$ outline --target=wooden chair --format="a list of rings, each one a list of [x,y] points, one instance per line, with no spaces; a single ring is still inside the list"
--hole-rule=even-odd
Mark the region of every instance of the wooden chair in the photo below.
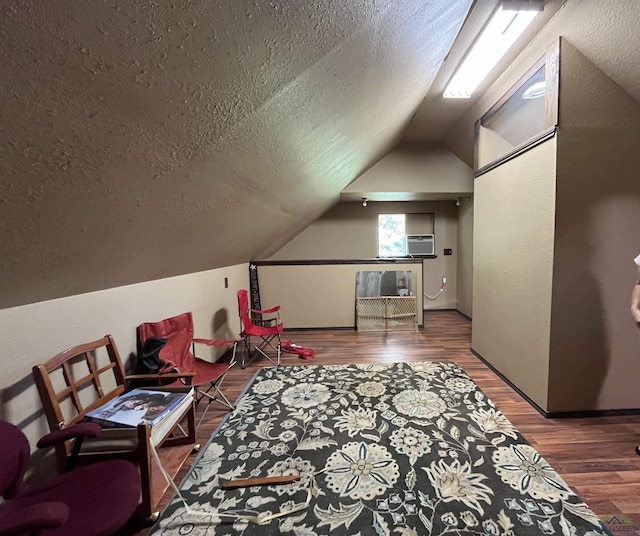
[[[157,387],[163,390],[181,390],[193,394],[190,380],[193,374],[174,373],[127,376],[115,343],[110,334],[100,339],[67,349],[46,362],[33,367],[34,378],[42,401],[44,411],[51,431],[60,430],[85,420],[85,414],[127,391],[127,382],[134,380],[157,380],[174,381],[181,377],[189,385],[182,387]],[[194,402],[178,415],[174,415],[177,424],[163,437],[156,436],[147,424],[140,424],[137,429],[116,428],[106,429],[95,439],[86,439],[82,442],[71,440],[56,445],[56,459],[59,472],[63,472],[77,458],[77,463],[82,464],[116,458],[127,459],[136,463],[140,469],[142,496],[139,512],[145,517],[152,519],[158,514],[154,510],[169,485],[153,459],[152,446],[156,449],[163,466],[173,479],[191,452],[199,447],[195,444]],[[186,430],[179,425],[186,418]]]

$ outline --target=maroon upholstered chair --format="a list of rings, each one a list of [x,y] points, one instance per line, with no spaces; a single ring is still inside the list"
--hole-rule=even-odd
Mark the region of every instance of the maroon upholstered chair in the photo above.
[[[53,479],[29,489],[24,489],[23,478],[29,463],[30,446],[26,437],[20,429],[5,421],[0,421],[0,494],[7,500],[0,505],[0,535],[38,534],[44,536],[80,535],[89,536],[106,536],[118,533],[135,512],[141,497],[140,477],[135,464],[124,460],[112,460],[89,465],[57,476]],[[44,448],[78,435],[96,437],[100,432],[100,426],[93,423],[82,423],[46,435],[38,443],[38,447]]]
[[[199,419],[200,423],[211,403],[215,401],[231,409],[235,408],[220,389],[226,374],[235,364],[235,360],[237,345],[242,339],[233,339],[223,340],[194,338],[194,330],[192,312],[187,312],[179,315],[156,322],[149,322],[141,324],[138,328],[138,341],[141,347],[151,338],[161,338],[166,340],[159,353],[160,359],[166,363],[172,363],[180,373],[190,372],[195,374],[190,381],[196,388],[196,401],[200,402],[203,397],[208,399],[207,407]],[[232,347],[232,355],[229,362],[211,362],[195,357],[195,343],[216,347]],[[173,384],[179,384],[180,380]]]
[[[266,310],[250,309],[247,290],[242,289],[237,292],[241,331],[240,335],[244,340],[246,352],[243,352],[242,363],[242,368],[246,366],[245,355],[249,361],[260,354],[268,359],[276,366],[280,366],[281,350],[281,335],[284,328],[279,316],[280,305]],[[270,346],[276,353],[276,362],[266,352]],[[256,314],[260,318],[253,318]]]

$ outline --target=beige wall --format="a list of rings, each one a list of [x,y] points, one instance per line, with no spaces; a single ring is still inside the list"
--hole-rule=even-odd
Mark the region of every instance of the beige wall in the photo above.
[[[379,213],[404,213],[431,212],[435,214],[435,234],[437,259],[424,260],[424,290],[430,296],[438,296],[434,301],[424,297],[424,309],[452,309],[461,304],[463,314],[471,315],[473,211],[470,201],[473,190],[473,174],[471,169],[451,152],[437,145],[407,143],[398,146],[342,191],[347,194],[375,197],[377,191],[391,196],[394,192],[419,194],[430,193],[449,197],[447,201],[370,202],[366,208],[355,202],[343,202],[338,204],[269,258],[275,260],[347,259],[371,258],[377,256],[377,217]],[[438,294],[443,276],[448,278],[444,293]],[[460,196],[462,205],[457,210],[451,196]],[[458,229],[458,218],[465,214],[464,230]],[[443,256],[443,248],[452,248],[453,256]],[[462,282],[459,288],[459,276]],[[461,267],[460,258],[464,259]]]
[[[628,306],[635,268],[632,260],[640,251],[637,231],[640,227],[640,151],[640,105],[567,41],[563,39],[560,76],[560,128],[558,133],[557,184],[557,204],[550,365],[549,408],[556,411],[590,408],[609,409],[640,407],[640,391],[637,387],[639,348],[636,329],[630,321]]]
[[[456,307],[458,246],[457,217],[457,208],[453,200],[433,202],[428,201],[412,202],[370,202],[366,208],[356,202],[340,202],[276,253],[268,260],[367,259],[377,257],[378,251],[377,231],[378,214],[389,213],[435,213],[435,242],[437,258],[423,260],[424,279],[423,283],[424,291],[431,296],[436,295],[441,285],[441,277],[447,276],[447,284],[443,293],[435,300],[424,299],[424,309],[452,309]],[[451,248],[453,255],[443,256],[444,248]]]
[[[447,149],[435,145],[415,144],[402,144],[396,147],[378,162],[349,185],[343,189],[343,193],[351,193],[365,196],[372,192],[383,192],[387,193],[400,192],[404,194],[414,192],[418,193],[451,194],[467,194],[473,191],[473,170]]]
[[[632,259],[639,251],[637,231],[640,225],[640,181],[636,178],[640,163],[640,104],[568,41],[563,38],[560,73],[559,127],[557,137],[476,179],[474,261],[473,348],[548,412],[640,408],[640,393],[636,385],[638,351],[637,330],[629,319],[628,302],[635,271]],[[501,203],[504,193],[488,186],[498,176],[508,189],[526,179],[529,187],[542,178],[547,181],[523,198],[521,189],[508,195],[522,213],[519,220],[514,219],[509,234],[535,249],[536,241],[553,233],[552,273],[547,272],[547,247],[533,259],[517,249],[518,265],[499,257],[492,245],[484,244],[487,232],[500,230],[491,226],[491,218],[504,219]],[[518,286],[499,285],[502,279],[511,282],[513,271],[543,290],[540,295],[529,296]],[[554,166],[555,187],[554,216],[549,222],[547,213],[550,191],[554,184],[548,166]],[[488,270],[490,253],[501,261]],[[527,210],[534,208],[544,220],[533,219]],[[499,291],[504,294],[503,303],[488,295]],[[515,251],[508,244],[502,243],[502,251]],[[526,272],[524,260],[535,261]],[[526,306],[526,312],[507,309]],[[517,63],[518,70],[526,71],[526,65]],[[528,336],[532,332],[538,334],[534,341]],[[555,144],[557,151],[546,151]],[[548,345],[546,360],[543,345]]]
[[[419,276],[421,271],[420,264],[400,263],[387,264],[338,264],[316,265],[265,265],[257,267],[260,286],[261,307],[268,308],[277,304],[281,305],[282,319],[286,328],[355,327],[355,292],[356,272],[363,271],[394,270],[403,271],[413,271],[413,292],[417,299],[417,323],[422,325],[422,283]]]
[[[516,147],[497,132],[489,128],[481,127],[477,143],[477,167],[481,168],[512,151]]]
[[[456,281],[457,285],[457,290],[456,294],[457,300],[456,306],[459,311],[468,317],[472,317],[473,293],[473,233],[474,199],[472,195],[461,199],[461,204],[458,210],[458,242],[457,275]]]
[[[2,334],[0,341],[0,365],[2,372],[0,379],[0,418],[16,424],[25,430],[33,447],[37,438],[49,431],[41,410],[41,403],[30,372],[33,366],[72,346],[97,339],[108,333],[113,335],[124,362],[136,350],[135,327],[144,321],[155,321],[187,311],[193,311],[196,335],[205,338],[211,337],[224,338],[237,335],[239,328],[236,293],[238,288],[248,288],[248,264],[240,265],[84,294],[12,308],[0,310],[0,322]],[[224,277],[228,278],[229,288],[224,288]]]
[[[474,202],[474,222],[473,319],[472,348],[544,409],[547,405],[549,342],[555,199],[555,139],[551,139],[518,157],[497,167],[476,179]]]

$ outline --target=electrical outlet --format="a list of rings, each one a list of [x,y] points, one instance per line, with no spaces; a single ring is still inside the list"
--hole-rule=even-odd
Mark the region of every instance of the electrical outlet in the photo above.
[[[228,288],[229,286],[228,279],[226,276],[224,279],[224,288]]]
[[[442,279],[442,283],[443,285],[446,284],[447,280],[446,276],[443,276]]]

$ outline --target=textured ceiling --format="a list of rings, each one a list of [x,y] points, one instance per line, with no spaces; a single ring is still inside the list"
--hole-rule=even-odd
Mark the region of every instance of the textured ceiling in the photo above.
[[[3,2],[0,47],[2,63],[0,123],[0,308],[245,262],[290,239],[333,204],[346,185],[396,144],[409,121],[425,97],[470,8],[472,0],[326,0],[321,2],[261,1],[45,1],[11,0]]]
[[[640,2],[633,0],[545,0],[544,11],[467,102],[441,99],[442,89],[499,0],[346,0],[302,1],[280,0],[228,1],[4,0],[0,9],[0,61],[0,308],[246,262],[274,252],[338,201],[341,191],[399,143],[444,145],[469,165],[473,154],[472,124],[497,98],[494,91],[517,56],[533,61],[527,45],[533,38],[546,43],[562,35],[632,96],[640,101]],[[422,193],[400,194],[402,199],[423,199]]]

